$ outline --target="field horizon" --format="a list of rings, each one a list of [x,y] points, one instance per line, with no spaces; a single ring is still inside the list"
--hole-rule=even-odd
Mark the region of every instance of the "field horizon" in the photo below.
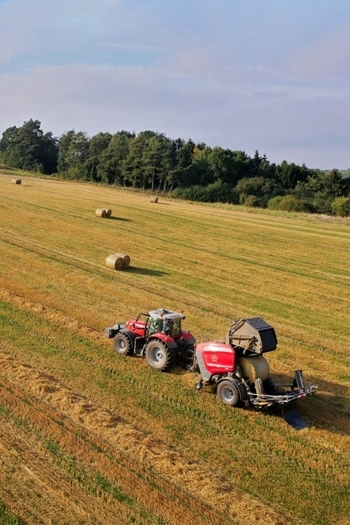
[[[159,195],[158,203],[151,203],[149,194],[118,188],[44,178],[22,177],[22,185],[11,184],[11,175],[0,174],[1,201],[0,230],[1,263],[0,270],[0,449],[0,522],[24,524],[100,524],[203,525],[256,523],[276,525],[349,525],[350,363],[349,351],[350,259],[350,219],[178,201]],[[233,319],[260,315],[275,328],[279,341],[278,350],[267,355],[273,379],[279,383],[290,382],[294,369],[302,369],[307,383],[319,386],[316,395],[299,402],[299,411],[311,427],[297,433],[276,413],[229,408],[220,403],[213,389],[194,390],[195,375],[176,368],[167,374],[151,370],[144,360],[115,354],[112,342],[104,338],[104,327],[133,318],[138,313],[162,307],[185,312],[184,328],[192,331],[198,341],[222,339]],[[130,255],[130,268],[116,272],[105,267],[106,256],[118,252]],[[107,220],[95,216],[96,208],[109,207],[113,215]]]

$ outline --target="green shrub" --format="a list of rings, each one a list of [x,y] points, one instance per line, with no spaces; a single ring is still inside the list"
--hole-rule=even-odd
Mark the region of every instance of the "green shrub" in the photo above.
[[[180,198],[185,200],[189,200],[201,202],[210,202],[212,203],[217,202],[228,203],[232,204],[236,203],[236,197],[234,191],[229,185],[221,182],[220,180],[205,187],[197,185],[192,186],[188,188],[176,188],[172,193],[173,198]]]
[[[230,185],[221,181],[217,181],[211,184],[210,184],[205,188],[206,198],[206,202],[213,202],[232,203],[236,203],[236,198],[235,194]]]
[[[244,178],[238,181],[235,187],[235,192],[239,197],[239,203],[243,205],[266,208],[267,206],[268,200],[278,195],[284,194],[284,191],[281,185],[275,181],[270,180],[260,176],[258,177]],[[256,197],[254,200],[252,196]]]
[[[263,207],[261,200],[260,198],[254,195],[242,195],[241,193],[239,200],[240,204],[251,207]]]
[[[326,194],[320,193],[322,192],[317,192],[314,197],[312,202],[313,202],[314,209],[316,213],[326,214],[330,215],[333,213],[332,210],[332,197]]]
[[[277,196],[270,199],[269,198],[268,204],[268,208],[272,210],[277,210],[281,209],[279,207],[281,200],[285,197],[281,196]]]
[[[314,212],[313,206],[309,202],[305,200],[299,199],[291,195],[286,196],[278,196],[273,198],[268,201],[268,208],[274,210],[278,210],[294,212]]]
[[[339,197],[332,201],[331,206],[332,210],[335,215],[343,217],[347,217],[350,216],[350,197]]]
[[[176,188],[173,192],[173,197],[182,199],[187,200],[192,200],[202,202],[206,202],[206,192],[204,187],[200,186],[192,186],[188,188]]]

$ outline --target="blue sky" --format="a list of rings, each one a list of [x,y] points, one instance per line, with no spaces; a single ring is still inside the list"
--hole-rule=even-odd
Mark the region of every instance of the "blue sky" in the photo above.
[[[171,138],[182,138],[245,151],[252,156],[256,148],[273,162],[286,161],[324,169],[350,169],[350,0],[154,0],[0,0],[0,134],[9,126],[20,125],[30,118],[41,120],[43,131],[51,131],[57,136],[70,129],[86,131],[90,136],[100,131],[116,132],[122,129],[138,132],[148,129],[164,133]]]

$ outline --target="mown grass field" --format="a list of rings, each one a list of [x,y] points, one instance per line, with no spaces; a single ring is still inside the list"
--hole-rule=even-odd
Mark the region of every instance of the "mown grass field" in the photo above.
[[[350,436],[350,319],[350,220],[325,217],[252,211],[226,206],[207,206],[161,198],[153,205],[148,196],[112,188],[37,178],[24,178],[21,185],[11,184],[11,175],[0,175],[0,522],[27,524],[147,524],[162,525],[247,524],[350,524]],[[130,319],[139,312],[160,307],[185,311],[185,328],[192,330],[198,340],[223,338],[231,321],[239,317],[260,315],[276,328],[280,348],[267,356],[275,381],[286,382],[296,368],[302,368],[307,382],[320,386],[317,395],[300,402],[299,411],[312,427],[297,433],[277,415],[225,407],[211,390],[194,390],[195,376],[177,369],[167,374],[156,373],[143,360],[115,355],[111,341],[104,339],[104,327]],[[121,251],[131,256],[131,268],[117,272],[105,268],[106,255]],[[101,206],[113,209],[111,219],[98,219],[93,212]]]

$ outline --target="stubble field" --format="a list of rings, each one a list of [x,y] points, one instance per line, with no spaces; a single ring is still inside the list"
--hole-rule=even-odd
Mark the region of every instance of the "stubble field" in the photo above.
[[[350,220],[316,216],[254,212],[226,206],[206,206],[161,198],[153,205],[147,196],[118,189],[38,178],[24,178],[21,185],[11,184],[11,176],[0,174],[0,523],[37,524],[104,524],[205,525],[260,523],[269,525],[350,524],[349,486],[350,482],[350,354],[349,349],[350,263]],[[139,312],[161,307],[185,311],[185,327],[194,333],[198,341],[223,337],[231,321],[239,317],[261,315],[278,333],[279,349],[267,355],[275,382],[287,382],[295,368],[302,368],[307,382],[319,385],[318,394],[299,403],[299,412],[313,426],[298,433],[274,414],[225,407],[211,390],[194,390],[195,376],[177,369],[165,375],[149,368],[144,360],[119,356],[113,351],[112,342],[104,339],[104,327],[132,318]],[[131,268],[118,272],[105,268],[106,255],[121,251],[131,256]],[[101,206],[113,209],[111,219],[98,219],[93,212]]]

